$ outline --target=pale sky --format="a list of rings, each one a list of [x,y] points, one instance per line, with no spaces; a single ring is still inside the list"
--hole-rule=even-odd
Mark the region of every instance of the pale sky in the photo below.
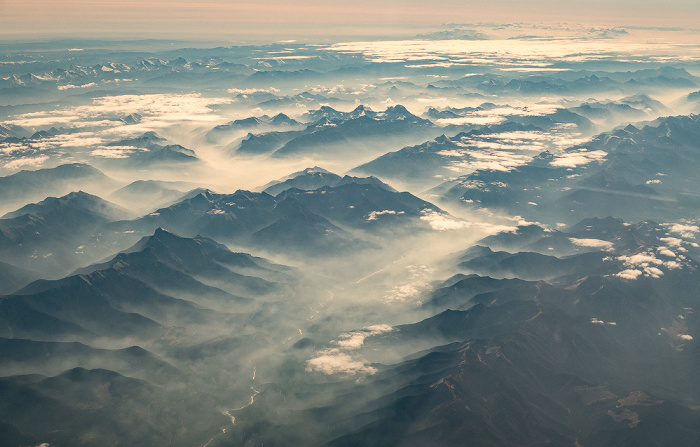
[[[184,40],[217,37],[252,39],[309,38],[315,36],[383,36],[395,34],[412,35],[426,27],[448,23],[509,22],[554,23],[563,22],[607,26],[646,26],[699,28],[700,24],[700,0],[586,0],[577,1],[559,0],[489,0],[469,1],[447,0],[358,0],[354,1],[310,0],[227,1],[211,0],[198,2],[181,0],[63,0],[0,0],[0,39],[29,39],[47,37],[69,37],[178,38]]]

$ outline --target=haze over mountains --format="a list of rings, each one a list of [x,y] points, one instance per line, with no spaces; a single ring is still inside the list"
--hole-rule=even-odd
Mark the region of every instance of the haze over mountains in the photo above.
[[[502,39],[503,28],[460,26],[421,34],[414,39],[322,44],[292,42],[207,48],[185,45],[76,41],[4,44],[0,62],[0,446],[197,445],[355,446],[418,445],[692,446],[700,444],[699,368],[700,212],[696,176],[700,168],[700,52],[697,45],[633,44],[639,29],[534,29]]]

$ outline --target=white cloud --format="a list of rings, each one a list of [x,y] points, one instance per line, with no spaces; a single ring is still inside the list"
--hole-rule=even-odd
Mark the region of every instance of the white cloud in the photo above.
[[[675,247],[681,247],[684,241],[682,239],[671,237],[662,237],[664,238],[659,238],[659,240],[666,243],[670,246]]]
[[[307,361],[306,372],[320,372],[327,375],[338,374],[356,375],[357,374],[367,374],[369,375],[377,373],[377,369],[369,365],[364,360],[358,360],[345,353],[341,352],[337,349],[329,349],[331,350],[321,351],[318,356]]]
[[[359,374],[375,374],[378,370],[361,359],[355,358],[343,351],[354,350],[361,348],[364,344],[365,339],[372,336],[393,331],[392,326],[385,324],[374,324],[359,330],[346,333],[340,335],[338,340],[331,342],[339,347],[324,350],[317,352],[315,357],[307,361],[307,366],[306,371],[310,372],[314,371],[329,375],[336,374],[356,375]]]
[[[559,72],[570,71],[573,69],[567,68],[556,68],[548,67],[550,68],[538,67],[513,67],[509,68],[500,68],[501,71],[533,72]]]
[[[463,136],[459,139],[453,139],[452,143],[459,148],[440,150],[436,154],[450,159],[447,168],[462,175],[478,170],[510,171],[531,161],[533,157],[546,150],[558,151],[561,146],[569,146],[579,141],[568,134],[562,134],[555,132],[548,133],[532,131],[516,131],[492,134]],[[600,154],[586,152],[585,155],[575,154],[577,158],[594,158]],[[518,114],[533,114],[537,111],[525,111],[517,109],[504,109],[510,112],[518,112]],[[572,164],[579,161],[574,160],[573,156],[569,156],[567,163]],[[493,110],[483,113],[494,113]]]
[[[254,58],[252,59],[261,60],[269,60],[282,61],[286,60],[307,59],[318,58],[318,56],[304,55],[292,55],[290,56],[275,56],[260,58]]]
[[[684,239],[695,239],[695,234],[700,232],[700,228],[696,225],[684,224],[675,223],[673,224],[664,224],[669,226],[669,232],[677,234]]]
[[[392,331],[393,329],[390,325],[384,324],[379,324],[366,327],[362,330],[341,334],[338,340],[333,342],[341,348],[348,349],[358,349],[363,346],[365,339],[372,336]]]
[[[466,189],[482,189],[486,187],[486,183],[482,181],[478,180],[464,180],[459,182],[459,186]]]
[[[270,87],[266,89],[252,88],[243,89],[235,88],[231,88],[227,89],[227,93],[238,94],[245,94],[243,95],[258,93],[279,93],[280,91],[278,88]]]
[[[17,115],[14,119],[4,122],[6,123],[28,128],[37,128],[68,124],[76,120],[78,117],[73,116],[60,115],[60,111],[53,114],[43,113],[37,114],[23,114]]]
[[[614,275],[615,276],[625,279],[632,280],[636,280],[643,273],[639,270],[629,269],[622,271]]]
[[[514,233],[519,229],[515,226],[512,226],[496,224],[492,224],[483,222],[475,222],[472,226],[487,235],[491,235],[501,233]],[[527,222],[518,222],[518,225],[524,224],[527,225]]]
[[[405,301],[410,298],[415,297],[419,295],[423,289],[422,285],[418,283],[411,283],[407,284],[399,285],[393,287],[390,291],[385,297],[387,302],[398,302]]]
[[[56,125],[66,125],[70,127],[84,127],[80,124],[87,122],[93,125],[97,122],[107,122],[115,117],[125,116],[134,113],[138,113],[144,117],[142,124],[146,123],[154,127],[186,121],[208,121],[220,119],[211,110],[212,105],[231,103],[232,99],[205,97],[199,94],[147,94],[143,95],[123,95],[95,98],[90,105],[71,107],[55,110],[20,114],[14,119],[5,123],[34,128]]]
[[[449,157],[462,157],[465,155],[464,151],[456,150],[442,150],[435,153],[438,155]]]
[[[334,94],[345,93],[346,89],[344,85],[340,84],[339,84],[332,87],[319,86],[311,89],[311,92],[316,93]]]
[[[463,221],[452,218],[448,215],[440,213],[433,210],[427,209],[422,211],[422,215],[420,219],[428,222],[432,230],[441,231],[458,230],[468,228],[472,225],[470,222]]]
[[[116,159],[120,159],[129,158],[130,154],[134,152],[133,150],[129,150],[112,148],[108,148],[104,148],[96,149],[91,151],[91,155],[96,157]]]
[[[523,69],[528,67],[551,68],[552,61],[580,62],[606,59],[613,53],[631,53],[636,55],[669,55],[669,45],[630,42],[607,40],[571,39],[517,39],[495,40],[410,40],[347,42],[330,45],[329,50],[347,53],[361,53],[370,61],[383,62],[432,61],[428,66],[437,65],[481,64],[488,63]],[[672,55],[680,54],[677,49]]]
[[[682,267],[682,265],[680,262],[676,261],[665,261],[663,265],[669,269],[678,269]]]
[[[607,154],[603,151],[598,150],[596,151],[589,151],[586,149],[579,149],[579,150],[558,154],[551,163],[552,166],[563,167],[575,167],[588,164],[594,161],[602,162]]]
[[[443,118],[436,120],[437,124],[444,126],[451,125],[485,125],[498,124],[504,121],[506,117],[498,116],[483,116],[474,115],[470,116],[464,117],[447,118]]]
[[[616,326],[617,324],[617,323],[612,321],[606,322],[597,318],[591,318],[591,323],[596,324],[608,324],[606,325]]]
[[[486,151],[476,150],[462,152],[468,157],[463,160],[457,160],[450,163],[449,169],[460,173],[471,172],[478,170],[505,171],[510,171],[519,166],[521,166],[528,162],[532,157],[502,150],[490,150]]]
[[[657,251],[660,255],[669,257],[674,258],[676,257],[676,254],[672,251],[666,247],[662,246],[661,246],[657,248]]]
[[[608,241],[597,239],[572,238],[571,238],[568,240],[573,244],[578,246],[587,247],[600,248],[607,249],[612,247],[613,243]]]
[[[26,158],[22,158],[11,161],[5,164],[4,168],[12,170],[16,170],[27,167],[36,167],[41,165],[49,159],[49,157],[45,155],[35,156],[37,157]]]
[[[378,217],[382,215],[397,215],[405,214],[405,212],[403,211],[396,212],[395,210],[384,210],[382,211],[374,211],[370,212],[367,218],[367,221],[372,221],[377,220]]]
[[[58,91],[59,90],[63,90],[81,88],[87,88],[96,86],[97,85],[93,82],[89,83],[80,85],[74,85],[70,84],[57,86]]]
[[[429,286],[436,270],[432,268],[423,265],[419,266],[411,265],[408,268],[408,278],[406,283],[395,285],[385,293],[385,301],[389,303],[394,302],[404,302],[410,299],[419,297]]]
[[[623,277],[629,279],[637,279],[629,277],[632,275],[638,276],[643,274],[645,277],[658,278],[664,274],[660,267],[663,267],[670,270],[681,268],[682,264],[675,260],[669,261],[664,261],[657,258],[651,250],[649,251],[632,255],[625,255],[617,257],[617,261],[622,261],[624,265],[629,269],[618,273],[615,276]]]
[[[639,266],[644,267],[648,266],[652,264],[659,265],[663,264],[663,261],[659,260],[650,252],[646,252],[628,256],[624,255],[617,258],[618,260],[623,261],[625,265],[632,266]]]
[[[650,266],[651,267],[646,267],[644,270],[645,275],[654,278],[658,278],[664,274],[661,270],[656,267]]]

